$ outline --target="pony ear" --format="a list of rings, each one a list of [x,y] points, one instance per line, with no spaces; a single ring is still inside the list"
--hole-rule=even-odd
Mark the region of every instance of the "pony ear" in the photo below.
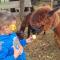
[[[48,12],[48,16],[50,17],[60,8],[58,7],[56,8],[55,8],[52,10]]]

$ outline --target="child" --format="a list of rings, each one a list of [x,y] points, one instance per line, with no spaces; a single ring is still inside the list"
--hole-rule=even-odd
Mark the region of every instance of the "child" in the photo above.
[[[20,33],[23,33],[24,32],[16,33],[19,39],[19,41],[22,46],[25,47],[27,43],[32,42],[32,36],[30,36],[28,39],[24,39],[24,34],[22,34],[20,35]],[[18,29],[16,28],[16,20],[11,20],[12,23],[10,23],[10,26],[9,26],[12,31],[16,31]],[[19,58],[20,60],[26,60],[26,55],[24,51],[23,54],[21,56],[19,56]],[[9,54],[12,54],[13,53],[13,49],[10,49],[12,51]],[[19,37],[18,35],[20,35]],[[13,27],[13,26],[15,26]],[[14,28],[12,29],[12,28]]]
[[[4,13],[0,13],[0,60],[25,60],[26,58],[25,54],[23,50],[23,48],[21,44],[20,42],[19,44],[19,40],[15,32],[13,32],[9,26],[10,26],[10,24],[9,20],[15,20],[15,17],[12,16],[5,13],[3,14]],[[31,37],[28,39],[26,40],[29,40],[31,39]]]

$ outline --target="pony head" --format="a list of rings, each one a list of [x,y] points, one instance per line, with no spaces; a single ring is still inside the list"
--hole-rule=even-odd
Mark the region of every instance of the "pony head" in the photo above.
[[[54,9],[52,9],[48,7],[41,7],[41,8],[37,10],[34,12],[33,13],[31,16],[30,20],[30,24],[31,28],[35,31],[35,33],[39,32],[39,33],[43,31],[47,31],[48,30],[53,26],[56,19],[56,17],[57,17],[55,12],[59,9],[59,7]]]

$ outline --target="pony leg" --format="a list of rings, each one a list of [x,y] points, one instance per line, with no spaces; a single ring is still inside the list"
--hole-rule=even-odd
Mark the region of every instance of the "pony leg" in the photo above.
[[[29,38],[30,34],[30,27],[28,25],[28,34],[27,32]]]
[[[56,33],[54,33],[54,37],[55,41],[57,44],[60,49],[60,39]]]
[[[44,35],[47,33],[44,31],[43,34]]]

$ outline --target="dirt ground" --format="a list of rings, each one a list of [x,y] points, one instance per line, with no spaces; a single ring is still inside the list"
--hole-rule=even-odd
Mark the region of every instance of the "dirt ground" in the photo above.
[[[40,35],[37,35],[37,39],[35,40],[33,40],[33,42],[28,44],[25,48],[26,53],[27,57],[27,60],[60,60],[60,50],[57,45],[55,41],[54,34],[54,32],[52,31],[47,32],[44,36],[42,32]]]

